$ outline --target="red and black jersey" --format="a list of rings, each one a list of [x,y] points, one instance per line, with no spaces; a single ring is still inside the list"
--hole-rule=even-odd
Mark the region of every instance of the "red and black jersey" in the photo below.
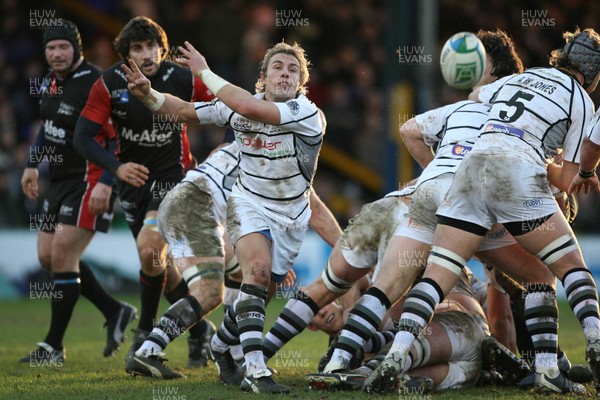
[[[61,179],[72,179],[93,182],[98,180],[102,172],[101,168],[85,159],[73,148],[73,134],[78,118],[84,107],[90,91],[94,83],[101,74],[101,70],[84,60],[79,67],[67,75],[66,79],[59,81],[51,72],[43,78],[36,89],[38,95],[40,95],[40,110],[43,126],[40,132],[45,136],[36,142],[42,146],[34,146],[30,149],[29,164],[34,166],[47,160],[49,166],[50,178],[53,181]],[[103,127],[96,137],[97,141],[103,145],[105,137],[113,138],[115,134],[110,119],[103,122]]]
[[[144,165],[150,170],[150,179],[165,178],[181,179],[192,162],[187,135],[187,125],[175,122],[175,116],[165,115],[155,115],[128,91],[126,78],[121,69],[122,60],[106,70],[94,85],[90,93],[87,104],[81,115],[95,123],[103,124],[111,117],[115,126],[118,144],[117,148],[118,158],[121,163],[132,162]],[[157,73],[150,79],[152,88],[163,93],[168,93],[187,101],[210,101],[215,97],[198,78],[194,76],[189,70],[170,62],[162,62]]]

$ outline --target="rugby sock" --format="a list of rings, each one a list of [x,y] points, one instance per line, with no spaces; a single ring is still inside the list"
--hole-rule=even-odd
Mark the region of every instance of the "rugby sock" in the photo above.
[[[557,360],[558,332],[558,312],[555,289],[548,284],[528,284],[525,300],[525,320],[528,332],[532,339],[535,356],[535,362],[536,372],[545,374],[551,377],[555,377],[558,373]]]
[[[400,318],[398,329],[399,331],[396,335],[388,355],[397,352],[401,354],[409,354],[409,350],[415,340],[419,334],[431,320],[435,309],[439,303],[443,300],[444,296],[443,292],[437,283],[433,280],[429,278],[424,278],[417,283],[409,293],[405,301],[402,314]]]
[[[278,318],[263,340],[262,345],[265,362],[269,360],[280,349],[293,338],[304,330],[319,310],[318,306],[305,292],[299,291],[294,294],[294,297],[287,302]]]
[[[389,300],[385,294],[379,289],[375,287],[370,287],[363,295],[351,310],[349,318],[344,327],[340,335],[330,362],[325,369],[325,373],[337,369],[346,369],[347,365],[351,358],[373,335],[378,329],[385,314],[391,305]]]
[[[184,279],[181,279],[180,283],[172,290],[167,293],[165,291],[164,295],[171,305],[175,304],[175,303],[189,295],[189,289]],[[197,339],[203,339],[207,327],[207,323],[202,319],[188,329],[190,337]]]
[[[367,341],[363,347],[365,353],[377,353],[381,351],[388,343],[392,342],[397,332],[396,330],[386,330],[388,331],[377,332]]]
[[[365,368],[372,372],[376,369],[379,364],[385,359],[386,354],[382,353],[378,354],[369,360],[366,364],[360,368],[364,370]],[[366,369],[365,372],[367,372]]]
[[[265,303],[267,296],[267,289],[258,285],[242,284],[238,298],[234,305],[237,314],[236,320],[240,334],[239,335],[244,355],[246,366],[246,376],[250,376],[255,372],[262,369],[266,369],[262,351],[262,338],[265,316]]]
[[[140,269],[140,286],[141,310],[138,329],[146,331],[151,331],[153,328],[154,320],[156,316],[159,305],[162,292],[166,282],[166,274],[164,270],[158,276],[151,276],[147,275]]]
[[[80,280],[79,273],[73,272],[66,272],[62,273],[52,273],[54,281],[53,293],[51,293],[51,321],[50,328],[44,341],[56,350],[62,350],[62,341],[73,311],[75,305],[78,299],[80,292]]]
[[[225,288],[224,293],[223,304],[224,312],[227,312],[227,310],[234,302],[239,294],[239,290],[241,286],[241,283],[231,279],[225,274],[224,284],[225,282]]]
[[[233,346],[240,344],[239,332],[236,320],[235,308],[232,304],[225,313],[224,319],[216,333],[211,340],[211,348],[214,350],[222,353],[229,350]]]
[[[203,315],[202,307],[195,297],[191,296],[186,296],[175,303],[168,308],[164,315],[160,318],[158,326],[154,328],[140,348],[136,351],[136,355],[141,356],[146,356],[162,352],[168,345],[171,342],[185,332],[186,329],[195,324]]]
[[[571,308],[577,317],[583,329],[586,338],[596,338],[600,327],[600,322],[598,306],[598,293],[596,285],[589,270],[585,268],[576,268],[566,273],[563,278],[562,282]]]
[[[223,308],[225,315],[233,304],[235,300],[239,294],[239,290],[241,286],[240,282],[231,279],[225,274],[225,287],[223,303]],[[244,357],[241,345],[238,338],[236,341],[236,343],[229,346],[231,355],[236,362],[237,363],[242,361]],[[237,323],[235,328],[239,338],[239,336],[239,332],[237,330]],[[232,321],[235,321],[235,317],[233,317]]]
[[[120,310],[121,304],[110,295],[104,289],[97,280],[93,271],[87,264],[82,261],[79,262],[80,278],[81,282],[80,287],[80,293],[97,307],[103,314],[106,320],[108,320],[115,316]]]
[[[415,340],[411,348],[410,356],[411,364],[412,368],[416,368],[423,365],[427,364],[431,356],[431,346],[427,338],[423,337],[423,335],[419,335]]]

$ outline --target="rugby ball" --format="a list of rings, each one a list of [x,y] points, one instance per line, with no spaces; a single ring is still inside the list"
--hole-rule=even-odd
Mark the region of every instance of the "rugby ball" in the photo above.
[[[461,32],[455,34],[447,40],[442,49],[440,57],[440,64],[442,75],[447,84],[452,87],[458,89],[471,89],[480,79],[485,68],[486,58],[486,54],[485,49],[482,43],[476,35],[470,32]]]

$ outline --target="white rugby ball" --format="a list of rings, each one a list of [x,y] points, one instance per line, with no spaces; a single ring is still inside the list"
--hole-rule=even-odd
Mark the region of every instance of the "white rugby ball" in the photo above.
[[[443,77],[447,84],[456,89],[471,89],[480,79],[485,68],[486,60],[486,54],[485,49],[482,43],[476,35],[470,32],[461,32],[455,34],[447,40],[442,49],[440,57],[440,66]]]

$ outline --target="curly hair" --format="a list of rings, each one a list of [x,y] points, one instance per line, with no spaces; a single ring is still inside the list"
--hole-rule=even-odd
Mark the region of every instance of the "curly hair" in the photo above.
[[[260,64],[260,72],[266,75],[267,70],[271,59],[274,55],[282,53],[285,54],[289,54],[295,57],[298,61],[300,65],[300,70],[299,93],[306,95],[308,92],[306,85],[309,80],[309,67],[311,64],[306,57],[305,50],[295,42],[292,46],[283,41],[268,49],[263,59]],[[256,93],[263,93],[265,90],[265,83],[260,79],[256,82],[255,87]]]
[[[523,72],[524,69],[523,64],[515,49],[514,43],[510,37],[503,30],[497,29],[494,31],[489,31],[479,30],[476,35],[482,42],[486,51],[492,62],[493,67],[490,75],[500,78],[506,76]]]
[[[113,43],[116,51],[122,59],[126,60],[128,57],[131,42],[136,41],[153,40],[157,42],[161,48],[162,54],[167,54],[169,47],[168,40],[165,32],[160,25],[159,25],[151,19],[143,16],[139,16],[130,20],[123,28]]]

